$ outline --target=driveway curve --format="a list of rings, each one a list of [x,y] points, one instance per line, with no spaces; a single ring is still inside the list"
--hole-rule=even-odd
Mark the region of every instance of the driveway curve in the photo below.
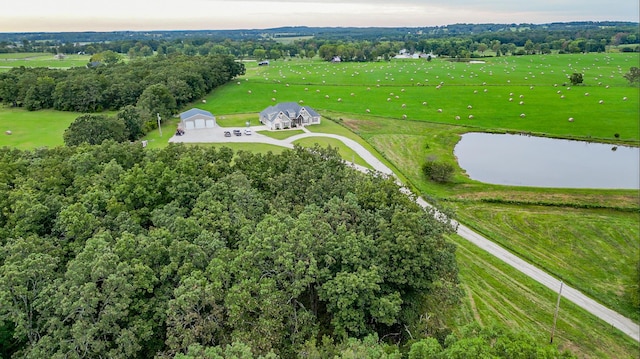
[[[265,143],[289,148],[293,148],[293,142],[302,138],[315,137],[327,137],[339,140],[348,146],[377,171],[395,177],[392,171],[365,148],[357,142],[349,138],[343,136],[332,134],[310,132],[304,128],[305,133],[292,136],[281,141],[255,132],[265,130],[264,126],[253,126],[251,135],[224,137],[224,131],[232,129],[219,127],[212,129],[193,130],[182,136],[174,136],[168,142],[205,143],[244,142],[252,142]],[[457,234],[536,281],[555,292],[559,290],[561,281],[517,256],[483,236],[456,222]],[[640,342],[640,326],[630,319],[604,306],[577,290],[563,283],[562,296],[568,300],[621,331],[635,340]],[[422,198],[418,197],[416,202],[424,208],[433,207]],[[369,170],[351,163],[351,165],[363,171]],[[409,191],[405,187],[403,191]]]

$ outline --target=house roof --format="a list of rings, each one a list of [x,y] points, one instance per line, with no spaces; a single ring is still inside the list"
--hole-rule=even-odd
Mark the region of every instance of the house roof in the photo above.
[[[181,113],[180,116],[180,120],[184,120],[199,114],[202,115],[213,118],[215,118],[215,116],[209,112],[207,111],[196,108],[191,109]]]
[[[288,116],[290,119],[297,118],[300,114],[303,108],[313,117],[319,117],[320,115],[314,110],[308,106],[301,106],[297,103],[293,102],[285,102],[272,106],[268,107],[259,114],[265,117],[270,121],[271,121],[281,112]]]

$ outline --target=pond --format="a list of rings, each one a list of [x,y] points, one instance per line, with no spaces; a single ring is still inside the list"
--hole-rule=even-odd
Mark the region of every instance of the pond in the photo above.
[[[621,189],[640,189],[640,148],[588,142],[555,139],[522,135],[475,133],[466,133],[455,147],[454,152],[460,166],[471,179],[487,183],[505,185],[539,187]]]

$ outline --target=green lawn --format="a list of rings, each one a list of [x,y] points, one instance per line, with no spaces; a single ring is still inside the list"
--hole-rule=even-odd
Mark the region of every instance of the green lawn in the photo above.
[[[316,144],[322,147],[327,147],[329,146],[338,150],[338,152],[342,158],[348,161],[368,168],[373,169],[371,166],[354,151],[349,147],[347,146],[341,141],[337,139],[324,137],[308,137],[295,141],[294,144],[298,144],[304,147],[312,147],[316,145]]]
[[[276,139],[280,140],[284,140],[288,138],[297,135],[302,134],[305,132],[302,130],[281,130],[273,131],[267,130],[265,131],[259,131],[260,134]]]
[[[31,112],[21,109],[0,108],[0,147],[5,146],[9,146],[24,149],[29,149],[46,146],[58,146],[64,144],[62,135],[71,122],[82,114],[76,113],[47,110]],[[12,131],[12,135],[5,135],[6,130]]]

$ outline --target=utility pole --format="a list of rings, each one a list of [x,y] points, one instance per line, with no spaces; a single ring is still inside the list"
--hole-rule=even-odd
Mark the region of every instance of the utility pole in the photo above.
[[[561,297],[562,290],[563,286],[563,282],[561,280],[560,283],[560,288],[558,294],[557,302],[555,310],[553,325],[551,333],[550,344],[554,343],[553,342],[556,326],[559,308]]]
[[[160,137],[162,137],[161,122],[161,118],[158,112],[157,115],[157,119],[159,131]]]

